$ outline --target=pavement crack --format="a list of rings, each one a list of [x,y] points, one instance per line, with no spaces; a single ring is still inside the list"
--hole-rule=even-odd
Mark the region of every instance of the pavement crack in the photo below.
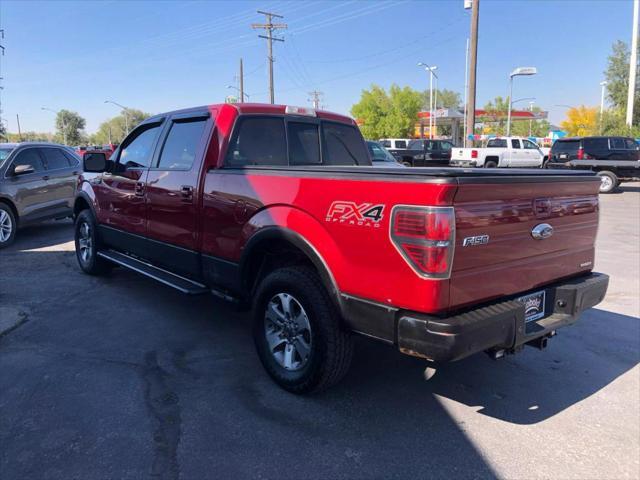
[[[156,351],[150,351],[145,356],[145,365],[143,373],[145,404],[155,423],[152,436],[153,448],[153,460],[151,470],[151,477],[155,479],[170,480],[178,480],[180,473],[177,452],[181,434],[181,413],[178,395],[171,389],[168,382],[170,375],[160,367]]]

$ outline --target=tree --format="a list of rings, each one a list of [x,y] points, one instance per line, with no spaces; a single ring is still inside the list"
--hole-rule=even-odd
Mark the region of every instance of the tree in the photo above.
[[[7,138],[7,132],[6,127],[4,123],[0,117],[0,139],[6,140]]]
[[[627,136],[635,138],[640,138],[640,125],[636,124],[629,128],[626,124],[626,119],[625,110],[621,109],[612,108],[604,111],[602,116],[598,122],[598,129],[599,134],[607,136]]]
[[[352,106],[351,113],[361,124],[361,131],[365,137],[375,139],[387,137],[408,137],[412,135],[418,119],[418,113],[422,107],[424,94],[407,87],[402,88],[394,84],[390,87],[388,95],[383,88],[373,84],[369,90],[363,90],[360,101]]]
[[[597,134],[598,128],[598,107],[588,107],[581,105],[581,106],[568,109],[566,114],[568,118],[560,123],[561,128],[566,131],[569,136],[587,136]]]
[[[24,132],[20,135],[17,133],[7,133],[7,141],[10,142],[35,141],[40,141],[49,142],[53,141],[54,135],[48,132],[38,132],[28,131]]]
[[[437,99],[435,96],[436,92],[434,90],[434,100],[437,100],[437,108],[459,109],[462,102],[460,93],[450,90],[444,89],[442,90],[437,90]],[[425,100],[424,104],[426,108],[428,108],[429,102],[429,91],[425,91]]]
[[[90,143],[98,145],[112,143],[120,144],[126,135],[127,129],[130,131],[141,122],[152,115],[136,109],[126,109],[121,114],[102,123],[99,127],[97,132],[90,137]]]
[[[78,114],[79,113],[63,109],[58,112],[56,116],[56,130],[55,141],[59,143],[64,143],[68,145],[78,145],[84,143],[86,136],[84,130],[86,123],[85,119]]]
[[[606,87],[607,91],[607,98],[612,105],[613,109],[620,110],[626,115],[627,98],[629,81],[630,47],[624,42],[619,40],[612,45],[612,53],[609,55],[607,69],[604,73],[607,83]],[[634,109],[633,122],[636,126],[640,121],[640,83],[636,81],[636,90],[634,98]]]

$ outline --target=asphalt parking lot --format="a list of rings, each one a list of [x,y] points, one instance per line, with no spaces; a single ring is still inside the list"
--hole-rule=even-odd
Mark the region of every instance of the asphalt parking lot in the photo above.
[[[363,478],[512,478],[615,479],[640,477],[640,183],[626,184],[620,193],[602,196],[596,270],[612,275],[608,298],[573,327],[562,330],[543,353],[533,349],[497,362],[481,354],[442,368],[429,383],[423,379],[424,362],[400,354],[390,347],[359,338],[353,368],[341,384],[320,396],[296,397],[277,388],[265,374],[253,350],[248,316],[209,296],[189,297],[120,268],[104,279],[81,275],[74,256],[71,221],[61,221],[23,230],[13,246],[0,252],[0,477],[4,479],[45,479]]]

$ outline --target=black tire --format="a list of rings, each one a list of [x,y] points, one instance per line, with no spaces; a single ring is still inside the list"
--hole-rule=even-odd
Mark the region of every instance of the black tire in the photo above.
[[[613,172],[607,171],[600,171],[596,173],[601,179],[601,185],[600,183],[599,193],[607,194],[612,192],[619,186],[620,182],[617,176]]]
[[[549,161],[548,160],[544,160],[542,163],[540,168],[543,169],[548,169],[548,165]]]
[[[339,312],[332,302],[319,277],[313,269],[301,265],[274,270],[265,277],[258,288],[254,304],[253,335],[258,355],[266,371],[277,384],[287,391],[298,394],[302,394],[321,391],[335,384],[344,377],[348,370],[352,359],[353,346],[351,334],[343,329]],[[300,365],[298,369],[291,370],[280,364],[268,343],[268,324],[275,325],[267,318],[267,309],[278,296],[287,295],[294,299],[301,308],[309,327],[309,354],[303,359],[300,355]],[[287,341],[283,339],[281,344],[288,348]]]
[[[90,275],[102,275],[107,273],[113,268],[113,264],[97,255],[98,246],[99,246],[95,219],[90,210],[86,209],[78,214],[75,224],[75,242],[76,258],[81,269],[86,273]],[[85,238],[85,228],[88,228],[88,237]]]
[[[490,160],[491,161],[486,161],[484,165],[484,168],[497,168],[498,166],[497,162]]]
[[[0,249],[7,247],[14,242],[17,230],[17,222],[12,209],[6,203],[0,202],[0,230]]]

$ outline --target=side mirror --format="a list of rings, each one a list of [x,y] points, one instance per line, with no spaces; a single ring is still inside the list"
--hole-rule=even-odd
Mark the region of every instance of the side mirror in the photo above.
[[[23,165],[16,165],[14,168],[13,172],[16,176],[34,173],[35,171],[34,167],[31,165],[25,164],[21,164]]]
[[[105,172],[107,168],[107,159],[105,154],[96,152],[97,153],[88,153],[84,155],[83,162],[83,169],[85,172],[100,173]]]

